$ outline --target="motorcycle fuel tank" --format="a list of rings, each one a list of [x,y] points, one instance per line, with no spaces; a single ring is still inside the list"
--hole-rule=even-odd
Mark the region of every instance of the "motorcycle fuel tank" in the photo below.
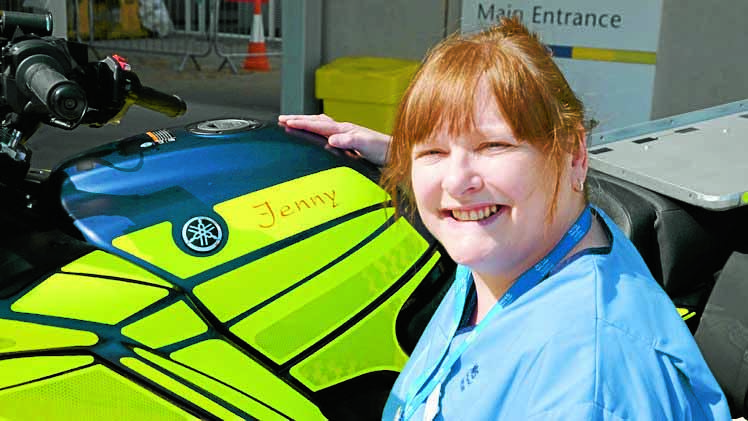
[[[268,419],[377,418],[387,393],[419,334],[410,319],[427,320],[433,306],[412,303],[435,302],[454,268],[432,239],[403,218],[396,218],[388,196],[376,183],[378,170],[352,153],[327,146],[325,138],[250,119],[222,119],[145,133],[88,151],[57,166],[50,178],[63,208],[92,249],[3,300],[0,326],[11,346],[0,347],[0,369],[5,373],[0,393],[0,406],[19,419],[96,414],[107,420],[123,416],[132,419],[251,418]],[[45,401],[42,412],[32,402]]]

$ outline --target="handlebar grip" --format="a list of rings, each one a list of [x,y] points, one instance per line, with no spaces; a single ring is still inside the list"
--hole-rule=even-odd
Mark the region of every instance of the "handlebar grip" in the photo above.
[[[39,36],[48,36],[52,34],[53,28],[52,16],[50,13],[40,14],[0,10],[0,35],[6,38],[10,38],[13,34],[16,28],[20,28],[24,33],[33,33]]]
[[[170,117],[178,117],[184,114],[187,108],[186,103],[179,97],[175,95],[166,94],[151,88],[144,86],[140,86],[130,92],[130,96],[134,99],[134,103],[138,105],[164,114]]]
[[[29,90],[45,105],[51,114],[66,121],[80,121],[87,108],[86,93],[77,83],[69,80],[48,63],[44,56],[35,56],[27,59],[19,66],[19,71],[17,75],[18,80],[24,81]]]

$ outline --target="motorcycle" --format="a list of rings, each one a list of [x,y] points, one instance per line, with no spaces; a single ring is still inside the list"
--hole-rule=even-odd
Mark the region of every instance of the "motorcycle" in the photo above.
[[[378,418],[391,385],[445,287],[455,266],[422,227],[396,218],[386,193],[376,184],[378,169],[353,154],[327,147],[325,138],[249,118],[225,118],[141,133],[66,159],[49,172],[30,169],[30,151],[24,145],[40,124],[71,130],[80,125],[99,126],[121,119],[132,104],[177,117],[186,110],[181,99],[145,87],[123,59],[115,55],[89,64],[85,45],[53,38],[48,17],[2,12],[2,72],[0,192],[2,196],[0,258],[0,419],[304,419]]]
[[[0,20],[0,116],[0,221],[5,230],[0,238],[0,419],[114,419],[379,419],[389,389],[453,277],[455,265],[419,222],[394,217],[395,208],[377,182],[379,170],[353,153],[329,147],[324,137],[249,118],[223,118],[141,133],[70,157],[49,170],[30,169],[30,151],[24,145],[41,124],[72,130],[80,125],[99,126],[120,120],[133,104],[172,116],[182,115],[186,107],[182,99],[145,87],[124,59],[114,56],[89,63],[85,45],[52,37],[50,17],[3,11]],[[653,272],[679,308],[700,342],[712,368],[725,361],[721,380],[736,416],[744,412],[747,381],[733,375],[746,349],[740,293],[746,288],[735,281],[734,261],[741,259],[739,240],[725,244],[734,223],[746,223],[743,207],[728,212],[728,216],[698,209],[597,170],[589,180],[590,199],[610,214],[639,248]]]

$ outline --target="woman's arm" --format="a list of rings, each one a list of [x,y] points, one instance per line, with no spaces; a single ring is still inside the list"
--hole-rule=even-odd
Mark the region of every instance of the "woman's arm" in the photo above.
[[[329,144],[338,148],[355,150],[364,158],[377,165],[384,165],[387,157],[387,152],[390,142],[390,136],[352,123],[344,122],[337,122],[325,114],[318,115],[281,115],[278,119],[280,124],[296,129],[306,130],[327,137]]]

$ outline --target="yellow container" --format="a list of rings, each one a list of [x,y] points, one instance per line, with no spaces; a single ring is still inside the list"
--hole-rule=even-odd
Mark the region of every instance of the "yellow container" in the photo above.
[[[108,1],[98,0],[90,0],[94,2],[93,7],[94,38],[97,40],[107,39],[138,38],[146,37],[147,33],[141,26],[141,22],[138,14],[139,0],[112,0]],[[89,36],[89,0],[80,0],[78,13],[80,37],[86,40]],[[71,30],[68,35],[71,39],[76,36]]]
[[[411,79],[420,65],[418,61],[376,57],[345,57],[334,60],[316,70],[316,98],[323,100],[323,109],[326,114],[339,121],[348,121],[389,134],[392,130],[397,109],[400,100]]]

